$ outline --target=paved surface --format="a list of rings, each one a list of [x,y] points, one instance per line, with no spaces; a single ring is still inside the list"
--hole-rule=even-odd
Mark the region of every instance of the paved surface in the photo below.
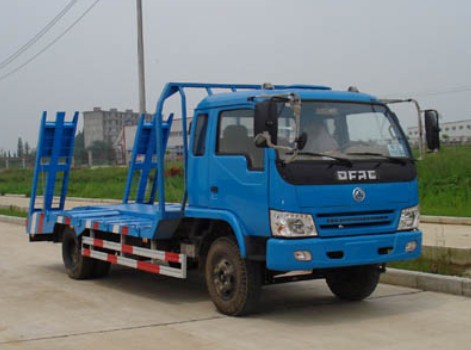
[[[467,249],[471,249],[471,225],[444,224],[432,223],[422,223],[419,225],[423,232],[423,245],[428,246],[446,247],[450,248]]]
[[[14,224],[0,223],[1,240],[0,247],[0,349],[148,349],[337,349],[467,349],[471,341],[471,298],[422,291],[394,286],[380,285],[372,297],[363,302],[355,303],[340,302],[331,295],[322,280],[266,287],[264,291],[260,313],[246,318],[230,318],[218,314],[210,301],[200,276],[193,273],[187,281],[159,277],[120,267],[114,268],[109,277],[101,280],[73,281],[65,275],[61,261],[60,246],[49,243],[28,243],[23,227]]]

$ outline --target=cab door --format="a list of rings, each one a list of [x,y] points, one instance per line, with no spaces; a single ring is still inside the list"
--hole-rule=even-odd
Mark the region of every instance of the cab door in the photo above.
[[[190,206],[206,208],[209,206],[209,152],[208,148],[209,120],[209,116],[207,112],[197,112],[193,119],[191,129],[190,148],[188,156],[188,201]]]
[[[270,231],[268,225],[269,221],[268,204],[268,170],[265,161],[264,149],[255,147],[253,129],[254,110],[247,108],[240,108],[229,110],[213,110],[216,123],[211,123],[214,129],[212,133],[209,172],[209,204],[210,208],[230,211],[240,219],[249,234],[268,235]]]

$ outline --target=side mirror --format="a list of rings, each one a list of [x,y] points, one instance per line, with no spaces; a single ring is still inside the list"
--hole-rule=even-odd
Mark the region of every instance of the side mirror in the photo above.
[[[256,104],[255,108],[254,129],[254,135],[256,136],[267,131],[270,136],[271,142],[276,145],[277,144],[278,122],[277,107],[277,103],[271,100],[267,100]],[[267,143],[260,140],[256,144],[257,147],[268,147]]]
[[[425,130],[427,146],[431,151],[440,149],[439,131],[440,133],[439,122],[439,113],[435,110],[427,110],[424,112],[425,124]]]

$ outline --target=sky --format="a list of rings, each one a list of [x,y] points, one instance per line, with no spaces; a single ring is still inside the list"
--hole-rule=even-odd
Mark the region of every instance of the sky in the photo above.
[[[442,116],[442,122],[471,119],[471,1],[467,0],[289,0],[143,0],[147,111],[154,112],[156,102],[165,83],[169,81],[188,81],[192,82],[302,84],[325,85],[341,90],[355,85],[360,91],[387,98],[415,97],[423,109],[438,109]],[[13,71],[40,52],[82,15],[97,0],[78,0],[68,13],[32,47],[0,70],[0,150],[16,151],[19,136],[35,148],[42,111],[47,111],[51,119],[56,111],[66,111],[71,119],[74,111],[87,111],[95,107],[139,110],[137,57],[136,0],[100,0],[68,33],[21,69]],[[0,63],[8,58],[45,27],[71,0],[0,0]],[[416,119],[412,106],[394,107],[405,126],[416,126]]]

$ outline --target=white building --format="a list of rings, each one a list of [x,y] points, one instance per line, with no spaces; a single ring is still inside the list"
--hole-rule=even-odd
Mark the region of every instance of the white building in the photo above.
[[[85,147],[88,148],[92,146],[95,141],[104,142],[113,145],[116,141],[124,126],[132,125],[136,125],[139,117],[139,113],[134,112],[131,110],[127,110],[123,112],[119,111],[116,109],[110,109],[109,112],[98,107],[94,107],[93,111],[87,111],[83,112],[84,120],[84,139]]]
[[[441,123],[440,126],[440,134],[442,142],[451,143],[471,143],[471,119],[460,121]],[[418,127],[409,127],[407,130],[407,136],[411,144],[417,144],[419,135],[418,134]]]

